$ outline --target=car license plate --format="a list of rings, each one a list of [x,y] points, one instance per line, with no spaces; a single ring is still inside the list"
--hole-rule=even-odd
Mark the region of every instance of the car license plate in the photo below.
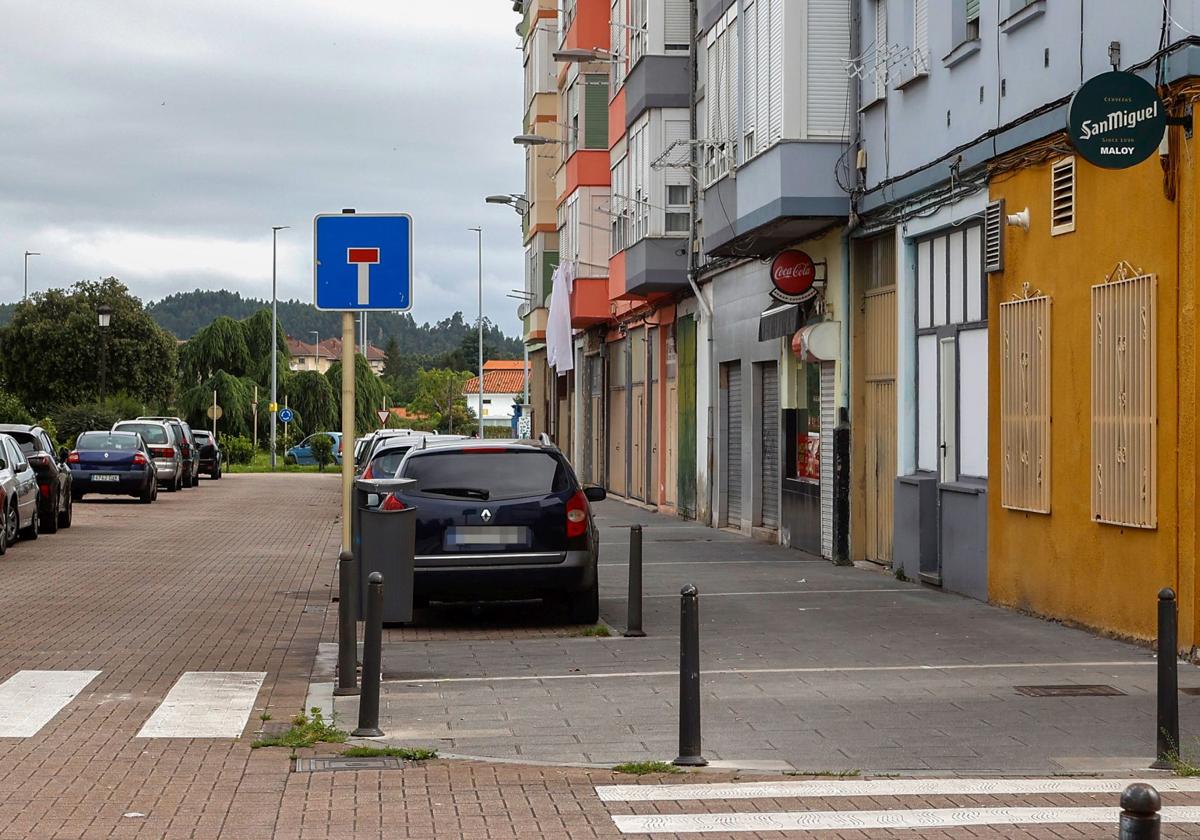
[[[480,526],[460,526],[447,530],[445,539],[447,547],[457,547],[487,545],[525,545],[528,541],[528,527],[512,527],[498,526],[494,527]]]
[[[106,482],[116,482],[120,480],[119,475],[105,474],[96,474],[91,477],[91,481]]]

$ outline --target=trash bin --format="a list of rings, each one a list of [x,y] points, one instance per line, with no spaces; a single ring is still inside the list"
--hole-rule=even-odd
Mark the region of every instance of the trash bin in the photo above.
[[[402,623],[412,621],[414,585],[416,508],[410,507],[396,511],[379,510],[379,503],[388,493],[402,489],[414,483],[413,479],[360,479],[355,479],[355,498],[352,539],[358,589],[357,616],[363,617],[369,575],[376,570],[383,575],[383,623]]]

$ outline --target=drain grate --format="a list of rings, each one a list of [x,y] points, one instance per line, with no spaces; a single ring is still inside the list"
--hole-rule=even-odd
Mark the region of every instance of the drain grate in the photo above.
[[[1065,685],[1015,686],[1017,693],[1027,696],[1038,697],[1090,697],[1113,696],[1126,696],[1124,692],[1112,686],[1104,685],[1069,684]]]
[[[318,606],[310,605],[303,608],[302,612],[308,614],[325,613],[327,609],[323,606]]]
[[[296,772],[327,772],[350,771],[391,770],[401,769],[405,768],[405,763],[401,758],[381,756],[382,757],[352,758],[343,757],[296,759]]]

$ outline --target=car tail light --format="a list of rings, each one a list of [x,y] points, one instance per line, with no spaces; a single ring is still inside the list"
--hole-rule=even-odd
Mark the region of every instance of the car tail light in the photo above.
[[[368,464],[368,466],[361,476],[364,479],[369,479],[373,478],[372,466]]]
[[[50,488],[49,484],[39,484],[40,494],[44,497],[49,497],[50,493]]]
[[[132,465],[135,466],[144,466],[146,463],[146,457],[140,452],[134,454]]]
[[[68,454],[67,463],[80,463],[80,457],[78,451],[73,451]]]
[[[568,538],[580,537],[586,534],[588,518],[588,505],[586,497],[582,491],[577,491],[568,501],[566,505],[566,529]]]
[[[384,511],[401,511],[407,509],[407,506],[392,494],[388,494],[379,508]]]
[[[175,453],[173,447],[164,447],[151,450],[153,456],[161,458],[173,458]]]

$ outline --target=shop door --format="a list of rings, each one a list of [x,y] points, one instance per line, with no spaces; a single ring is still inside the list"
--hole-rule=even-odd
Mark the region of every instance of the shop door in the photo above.
[[[742,380],[740,361],[721,365],[721,437],[724,442],[723,451],[722,510],[721,523],[729,527],[740,529],[742,516]]]
[[[822,557],[831,558],[833,553],[833,521],[834,451],[833,434],[837,421],[835,403],[835,362],[825,361],[820,363],[820,498],[821,544]]]
[[[659,482],[660,422],[661,410],[660,379],[657,363],[659,356],[657,344],[659,333],[658,328],[648,328],[647,333],[646,351],[647,383],[646,389],[645,464],[646,478],[645,501],[656,506],[659,502]]]
[[[684,316],[676,322],[677,384],[677,471],[678,511],[681,516],[694,519],[697,514],[696,494],[697,465],[696,368],[696,325],[694,316]]]
[[[668,331],[665,357],[666,371],[665,404],[663,408],[665,415],[665,435],[661,444],[665,449],[664,465],[663,496],[665,504],[669,506],[676,506],[678,486],[678,429],[679,399],[677,383],[678,359],[672,334]]]
[[[628,493],[626,465],[627,461],[627,427],[626,350],[626,340],[608,344],[609,354],[609,386],[607,459],[608,473],[608,489],[616,495],[625,497]]]
[[[779,440],[780,414],[778,369],[775,363],[759,364],[761,383],[760,428],[760,485],[761,509],[760,524],[765,528],[777,529],[779,525],[779,504],[781,484]]]
[[[630,361],[629,365],[630,397],[631,403],[629,415],[629,496],[643,501],[647,499],[646,484],[646,434],[647,414],[645,376],[646,353],[644,327],[630,332],[628,340]]]
[[[889,565],[892,558],[894,485],[896,477],[896,361],[897,354],[895,265],[893,241],[889,235],[864,244],[863,250],[867,252],[860,307],[863,314],[860,351],[863,375],[861,382],[862,403],[856,432],[863,440],[864,477],[862,507],[863,542],[862,555],[866,560]]]

